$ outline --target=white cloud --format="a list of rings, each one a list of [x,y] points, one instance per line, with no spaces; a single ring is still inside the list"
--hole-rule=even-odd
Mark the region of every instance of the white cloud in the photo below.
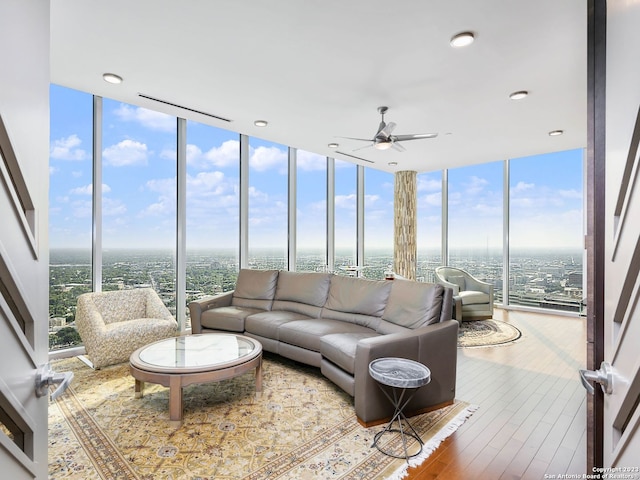
[[[267,147],[261,146],[251,150],[249,163],[250,167],[258,171],[265,171],[276,167],[280,173],[287,174],[288,158],[287,152],[275,147]]]
[[[475,176],[470,176],[469,182],[465,183],[465,190],[468,195],[476,194],[482,191],[490,183],[486,179]]]
[[[365,195],[365,207],[369,207],[378,206],[378,207],[382,206],[378,201],[382,198],[378,195]]]
[[[172,132],[176,130],[176,118],[172,116],[159,112],[139,107],[134,107],[124,104],[120,104],[119,108],[114,111],[115,115],[124,121],[136,122],[146,128],[153,130]]]
[[[105,161],[105,165],[116,166],[147,165],[148,156],[152,153],[148,151],[146,144],[127,139],[106,148],[103,150],[103,157]]]
[[[297,167],[304,171],[326,171],[327,162],[326,157],[316,154],[305,151],[299,150],[297,152]]]
[[[73,211],[73,217],[78,218],[91,218],[93,210],[92,209],[92,204],[91,200],[86,200],[77,200],[71,203],[72,213]]]
[[[204,154],[205,159],[213,166],[221,168],[231,166],[239,163],[239,158],[240,154],[239,149],[239,142],[236,140],[227,140],[218,147],[214,147],[212,148]]]
[[[73,195],[92,195],[93,184],[88,184],[88,185],[75,188],[70,190],[69,193]],[[102,184],[102,193],[109,193],[112,189],[106,184]]]
[[[442,190],[442,183],[441,179],[435,179],[427,176],[421,175],[417,175],[417,192],[433,192]]]
[[[225,177],[224,173],[217,171],[213,172],[200,172],[195,176],[187,176],[187,191],[190,197],[194,197],[218,195],[222,194],[231,189],[233,186],[229,184],[225,184]]]
[[[572,189],[570,190],[560,190],[558,191],[558,195],[563,198],[572,199],[577,199],[582,200],[583,196],[581,192]]]
[[[103,215],[111,217],[112,216],[119,216],[123,215],[127,212],[127,208],[125,204],[121,200],[113,199],[106,197],[103,200]]]
[[[250,199],[262,202],[267,202],[269,198],[268,194],[265,193],[256,189],[256,188],[251,186],[248,190],[248,194]]]
[[[431,193],[419,196],[417,202],[419,207],[436,207],[440,208],[442,204],[442,195],[440,191],[435,193]]]
[[[335,195],[335,208],[341,208],[355,210],[356,206],[356,194],[352,194],[348,195]]]
[[[511,195],[514,195],[522,192],[529,191],[535,188],[535,184],[531,183],[527,183],[522,181],[519,181],[515,186],[511,188]]]
[[[61,138],[53,141],[50,147],[50,158],[60,160],[81,161],[88,158],[87,152],[79,147],[82,142],[76,134],[73,134],[65,138]]]
[[[139,216],[142,217],[146,217],[150,216],[157,217],[161,216],[174,215],[176,210],[176,178],[165,178],[163,179],[154,179],[150,180],[145,183],[146,188],[150,191],[159,194],[157,200],[140,211]]]

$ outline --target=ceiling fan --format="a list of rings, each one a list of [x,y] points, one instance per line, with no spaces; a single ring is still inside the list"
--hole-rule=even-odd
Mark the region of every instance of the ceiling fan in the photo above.
[[[368,139],[349,137],[341,137],[348,139],[370,142],[370,144],[356,149],[354,151],[373,146],[375,148],[379,150],[386,150],[390,148],[399,151],[406,151],[405,147],[398,143],[410,140],[425,139],[437,137],[437,133],[416,134],[398,135],[391,135],[396,126],[394,122],[385,123],[384,118],[385,113],[389,110],[387,106],[381,106],[377,109],[382,118],[377,131],[373,139]]]

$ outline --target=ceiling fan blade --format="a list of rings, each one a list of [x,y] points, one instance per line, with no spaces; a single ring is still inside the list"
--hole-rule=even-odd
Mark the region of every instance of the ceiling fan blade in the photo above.
[[[354,140],[361,141],[372,142],[372,140],[370,139],[359,138],[351,137],[336,137],[339,138]]]
[[[394,141],[390,147],[397,151],[402,152],[406,151],[406,148],[399,143],[397,143]]]
[[[401,135],[395,135],[394,138],[395,141],[406,141],[411,140],[426,139],[433,138],[437,137],[438,133],[429,133],[425,134],[421,134]]]
[[[380,130],[376,136],[376,137],[380,137],[387,138],[391,135],[392,131],[395,129],[396,125],[394,122],[390,122]]]
[[[352,150],[352,151],[356,151],[371,147],[375,144],[374,143],[369,140],[367,141],[371,142],[369,145],[362,146]]]

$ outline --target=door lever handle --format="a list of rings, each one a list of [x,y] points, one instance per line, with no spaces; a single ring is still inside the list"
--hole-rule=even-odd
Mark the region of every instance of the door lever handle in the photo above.
[[[36,396],[41,397],[47,395],[49,387],[50,385],[60,384],[50,396],[50,400],[54,400],[62,394],[68,387],[74,377],[74,373],[70,371],[58,373],[52,370],[50,364],[49,363],[39,366],[36,376]]]
[[[603,361],[601,364],[600,369],[596,370],[587,370],[583,369],[579,370],[581,380],[582,384],[589,394],[593,395],[595,392],[594,386],[589,382],[594,382],[600,384],[602,391],[607,394],[611,394],[613,390],[613,374],[611,365],[608,363]]]

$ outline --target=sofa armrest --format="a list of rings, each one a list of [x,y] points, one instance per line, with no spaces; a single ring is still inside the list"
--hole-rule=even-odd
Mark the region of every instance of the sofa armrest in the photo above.
[[[453,290],[453,294],[454,296],[458,295],[460,290],[460,286],[451,282],[449,282],[441,278],[438,278],[438,283],[445,287],[447,287]]]
[[[453,298],[453,307],[454,319],[458,321],[459,325],[463,324],[462,323],[462,299],[459,295],[455,295]]]
[[[202,333],[201,316],[204,311],[214,308],[230,306],[233,296],[234,291],[230,291],[213,296],[209,296],[189,303],[189,309],[191,322],[192,332],[194,334]]]
[[[374,379],[369,375],[369,363],[377,358],[388,357],[400,357],[417,361],[427,366],[431,372],[431,382],[416,393],[407,409],[409,413],[422,411],[451,402],[455,398],[458,322],[454,320],[449,320],[410,331],[385,335],[364,339],[358,342],[356,349],[355,372],[355,393],[354,398],[356,414],[362,423],[368,424],[392,416],[393,408]]]

